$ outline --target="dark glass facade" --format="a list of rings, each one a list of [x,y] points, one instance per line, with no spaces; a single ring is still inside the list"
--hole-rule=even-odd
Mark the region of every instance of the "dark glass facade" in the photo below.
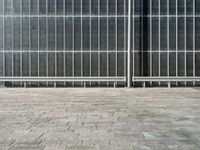
[[[76,77],[110,77],[114,78],[123,77],[127,80],[127,66],[128,38],[131,39],[131,74],[133,81],[139,77],[145,77],[149,78],[156,77],[158,82],[161,77],[169,78],[174,77],[178,78],[183,77],[191,77],[194,79],[200,77],[200,4],[199,0],[131,0],[131,14],[128,13],[129,4],[129,0],[0,0],[0,77],[6,81],[6,77],[17,77],[21,78],[26,77],[37,77],[39,82],[40,77]],[[87,85],[100,85],[113,86],[115,82],[92,82],[92,78],[90,82],[86,82]],[[83,82],[78,83],[70,82],[57,82],[58,85],[63,86],[83,85]],[[51,82],[34,83],[28,82],[29,86],[52,86]],[[23,86],[22,82],[5,82],[9,86]],[[128,28],[128,22],[130,16],[131,28]],[[126,85],[126,82],[116,82],[119,84]],[[132,32],[131,37],[128,37],[128,32]]]

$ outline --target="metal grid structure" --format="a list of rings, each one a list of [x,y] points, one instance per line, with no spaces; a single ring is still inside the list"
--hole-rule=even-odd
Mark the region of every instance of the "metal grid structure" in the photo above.
[[[0,41],[0,82],[5,86],[59,86],[63,87],[68,86],[126,86],[128,87],[140,85],[147,86],[160,86],[164,84],[170,86],[171,82],[177,85],[197,85],[200,80],[200,4],[199,0],[0,0]]]
[[[132,26],[133,26],[132,30],[133,34],[132,41],[133,45],[131,48],[133,55],[132,61],[133,63],[133,75],[132,80],[135,85],[139,83],[143,83],[143,86],[159,86],[164,84],[169,86],[172,84],[179,86],[195,85],[199,84],[200,78],[200,17],[200,4],[199,0],[133,0],[132,3]]]

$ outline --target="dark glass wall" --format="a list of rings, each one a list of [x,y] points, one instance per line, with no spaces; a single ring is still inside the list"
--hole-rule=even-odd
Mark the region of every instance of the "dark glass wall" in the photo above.
[[[128,0],[0,0],[0,77],[11,77],[15,76],[20,77],[33,77],[88,77],[92,76],[99,77],[126,77],[127,45]],[[132,68],[133,76],[148,76],[146,77],[174,76],[178,77],[183,76],[200,76],[200,4],[199,0],[132,0],[132,11],[132,39]]]
[[[133,45],[132,49],[133,53],[133,71],[134,76],[157,77],[196,77],[200,75],[200,44],[200,31],[200,2],[196,0],[134,0],[133,5],[133,18],[132,16],[133,27],[132,29],[134,33],[133,38]]]

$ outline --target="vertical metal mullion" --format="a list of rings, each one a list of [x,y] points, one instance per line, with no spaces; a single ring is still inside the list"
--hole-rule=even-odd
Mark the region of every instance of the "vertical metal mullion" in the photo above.
[[[74,30],[75,26],[74,28],[75,21],[74,18],[75,20],[74,16],[75,18],[74,14],[75,16],[74,0],[72,0],[72,37],[73,35],[72,40],[72,74],[73,78],[75,75],[75,60],[74,62],[75,57],[74,53],[75,49],[75,45],[74,47],[75,41],[75,34],[74,36],[75,32]],[[75,83],[73,81],[73,87]]]
[[[196,57],[196,51],[195,53],[196,49],[196,37],[195,39],[196,33],[196,28],[195,30],[196,24],[195,26],[196,22],[196,16],[195,18],[196,12],[195,14],[196,8],[195,10],[196,5],[196,1],[194,0],[193,1],[193,77],[196,77],[196,59],[195,61]],[[193,84],[195,87],[196,82],[194,80]]]
[[[32,69],[31,64],[31,16],[30,18],[31,14],[31,0],[29,0],[29,77],[31,77],[31,67]],[[28,83],[31,85],[31,82]]]
[[[40,75],[40,58],[39,60],[40,55],[39,50],[40,52],[40,19],[39,14],[40,16],[40,11],[39,0],[37,1],[38,3],[38,18],[37,16],[38,20],[38,79]],[[38,81],[38,85],[39,87],[39,83]]]
[[[48,46],[49,48],[48,43],[48,0],[46,0],[46,75],[48,78],[48,55],[49,57],[48,52]],[[47,87],[48,86],[48,82],[46,82]]]
[[[159,18],[158,16],[159,22],[159,78],[161,75],[161,46],[160,42],[161,44],[161,38],[160,40],[161,36],[161,15],[160,17],[161,13],[161,7],[160,9],[161,5],[161,1],[160,3],[161,0],[159,0],[159,5],[158,3],[159,11]],[[161,83],[162,82],[159,82],[159,87]]]
[[[23,50],[23,46],[22,44],[23,40],[22,42],[23,34],[22,28],[23,30],[22,23],[23,16],[22,11],[22,0],[20,0],[20,16],[21,14],[20,21],[20,50],[24,51]],[[22,52],[20,52],[20,75],[22,78],[23,70],[23,63]],[[23,83],[21,81],[21,87]]]
[[[89,35],[90,33],[90,39],[89,44],[90,42],[89,46],[90,44],[90,59],[89,57],[90,61],[90,78],[92,75],[92,54],[91,56],[92,50],[92,45],[91,47],[92,43],[92,36],[91,38],[92,32],[92,7],[91,9],[92,5],[92,0],[90,0],[89,3],[89,9],[90,13],[89,11],[90,17],[89,22],[90,20],[89,24],[90,23],[89,27],[90,25],[89,29],[90,27]],[[90,87],[92,83],[93,82],[90,82]]]
[[[128,40],[127,38],[128,42],[127,40],[128,45],[127,60],[127,87],[130,88],[131,86],[132,79],[131,78],[131,0],[129,0],[128,3],[128,32],[127,30],[128,34]]]
[[[126,13],[126,9],[127,11],[126,6],[126,0],[124,0],[124,53],[123,51],[124,55],[124,76],[126,76],[126,68],[127,64],[126,57],[127,52],[126,54],[127,48],[126,50],[127,46],[126,47],[127,43],[126,45],[127,42],[126,35],[127,35],[126,32],[127,34],[126,29],[126,18],[127,20]],[[134,33],[133,36],[134,38]],[[134,12],[134,9],[133,10]]]
[[[55,77],[57,77],[57,0],[55,0]],[[56,82],[55,85],[57,84]]]
[[[169,58],[169,0],[167,0],[167,75],[169,78],[170,74],[169,61],[170,61]]]
[[[100,0],[98,0],[98,77],[100,77]],[[99,81],[99,85],[100,87],[100,83]]]
[[[66,48],[66,42],[65,44],[66,36],[65,38],[66,34],[65,31],[66,33],[65,25],[66,27],[65,14],[66,16],[65,12],[66,12],[65,0],[63,0],[63,18],[64,32],[63,42],[64,46],[64,53],[63,51],[64,57],[64,63],[63,61],[64,65],[63,63],[64,69],[64,77],[66,77],[66,50],[65,52]],[[64,82],[64,86],[66,86],[66,82]]]
[[[152,77],[152,54],[153,56],[152,51],[152,0],[150,0],[150,77]],[[152,85],[152,81],[150,84]]]
[[[109,49],[109,0],[107,0],[107,5],[106,3],[107,7],[107,76],[109,77],[110,72],[109,71],[109,51],[108,53]],[[107,82],[107,87],[109,84],[109,82]]]
[[[13,78],[14,74],[14,52],[13,54],[14,48],[14,20],[12,15],[12,76]],[[13,16],[14,14],[14,0],[12,0],[12,14]],[[14,82],[12,82],[12,86],[14,86]]]
[[[141,73],[143,77],[144,75],[144,46],[143,41],[144,35],[143,37],[144,32],[143,34],[144,21],[143,23],[144,19],[144,10],[143,3],[144,5],[144,0],[141,0],[141,10],[142,8],[141,15],[141,19],[142,17],[141,24],[141,49],[142,57],[141,58],[142,62],[141,66],[142,72]]]
[[[118,15],[117,17],[118,13],[118,0],[115,0],[115,16],[116,14],[115,19],[115,50],[116,48],[115,57],[115,72],[116,70],[115,75],[117,78],[118,74]]]
[[[184,0],[184,44],[185,56],[184,54],[185,60],[185,65],[184,63],[185,69],[184,67],[185,71],[184,69],[185,75],[186,78],[187,74],[187,52],[186,54],[187,50],[186,52],[187,46],[187,39],[186,38],[187,34],[187,30],[186,17],[187,13],[186,12],[186,7],[187,3],[186,5],[186,0]],[[185,87],[187,83],[188,82],[185,82]]]
[[[178,77],[178,0],[176,0],[176,77]],[[178,85],[178,82],[176,82],[176,85]]]
[[[5,77],[5,0],[3,0],[3,77]],[[3,82],[4,87],[5,86],[5,82]]]
[[[81,19],[80,17],[81,21],[81,77],[83,77],[83,0],[81,0]],[[81,86],[83,83],[84,82],[81,82]]]

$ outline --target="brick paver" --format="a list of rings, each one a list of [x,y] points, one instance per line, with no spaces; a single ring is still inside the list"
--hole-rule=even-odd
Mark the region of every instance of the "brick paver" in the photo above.
[[[66,149],[73,150],[134,150],[155,150],[170,149],[191,150],[200,149],[200,89],[189,88],[155,89],[75,89],[0,89],[0,149],[23,150],[36,149],[55,150],[62,150]]]

